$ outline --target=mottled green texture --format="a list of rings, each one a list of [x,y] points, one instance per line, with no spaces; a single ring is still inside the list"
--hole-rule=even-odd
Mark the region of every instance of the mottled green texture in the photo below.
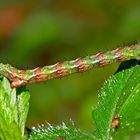
[[[50,125],[47,127],[45,127],[41,126],[40,128],[36,128],[32,129],[32,131],[29,137],[29,140],[95,140],[95,137],[90,135],[91,134],[86,134],[82,132],[78,129],[76,129],[74,125],[67,125],[63,123],[63,125],[58,126],[54,126]]]
[[[48,72],[48,74],[53,72],[53,69],[47,66],[45,68],[44,66],[41,70],[42,75],[43,74],[47,74]]]
[[[128,48],[124,48],[126,49],[123,49],[122,54],[123,55],[128,57],[128,59],[134,56],[134,52],[135,48],[134,50],[129,50]],[[136,57],[137,57],[137,56],[136,55]]]
[[[86,57],[85,58],[86,64],[90,65],[91,64],[93,63],[94,64],[93,62],[96,62],[97,60],[98,59],[92,60],[94,59],[89,56],[88,56]]]
[[[115,139],[122,139],[122,135],[124,138],[127,134],[128,135],[136,133],[140,131],[140,80],[140,66],[137,66],[130,69],[120,72],[115,75],[111,76],[105,83],[102,89],[101,88],[101,93],[99,96],[99,101],[97,106],[94,110],[93,113],[93,117],[96,125],[96,129],[95,133],[98,138],[98,139],[107,140],[112,138]],[[111,125],[114,119],[115,114],[116,115],[118,114],[120,118],[119,123],[117,128],[113,129]]]
[[[76,70],[74,68],[73,62],[72,64],[70,61],[65,61],[64,63],[63,61],[63,65],[66,70],[68,70],[69,74],[76,72]]]
[[[26,70],[26,73],[24,75],[25,80],[27,80],[33,77],[33,71],[29,70]]]
[[[108,60],[113,60],[115,57],[116,56],[114,52],[114,54],[112,54],[108,52],[107,52],[105,56],[105,59]]]
[[[9,81],[5,78],[4,77],[1,81],[0,79],[0,139],[5,140],[23,140],[27,139],[27,136],[25,134],[25,124],[29,107],[29,101],[30,95],[28,91],[24,90],[25,91],[21,90],[17,91],[15,88],[11,89]]]

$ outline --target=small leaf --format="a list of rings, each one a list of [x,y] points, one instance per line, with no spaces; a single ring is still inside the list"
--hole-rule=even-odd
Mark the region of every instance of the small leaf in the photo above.
[[[39,128],[33,128],[31,133],[29,137],[29,140],[92,140],[96,139],[94,137],[89,135],[90,134],[86,134],[75,128],[75,126],[71,125],[67,125],[63,123],[63,125],[59,126],[54,126],[50,125],[47,127],[43,127],[43,126]]]
[[[24,134],[25,124],[28,112],[29,108],[29,101],[30,95],[28,91],[23,91],[21,95],[20,93],[17,100],[18,109],[19,121],[18,119],[20,127],[22,132],[22,137]]]
[[[22,140],[27,139],[24,132],[25,123],[29,107],[29,99],[30,95],[29,92],[28,92],[24,90],[20,91],[21,92],[17,94],[17,93],[16,89],[12,89],[10,86],[10,82],[5,78],[2,79],[4,80],[0,80],[0,139],[3,140]]]
[[[101,93],[99,96],[99,103],[96,108],[93,112],[93,116],[96,126],[96,136],[100,139],[109,139],[113,138],[113,139],[132,134],[137,132],[140,131],[140,102],[140,66],[137,66],[130,69],[120,72],[115,75],[111,76],[105,83],[102,89],[101,88]],[[115,117],[118,116],[116,120]]]

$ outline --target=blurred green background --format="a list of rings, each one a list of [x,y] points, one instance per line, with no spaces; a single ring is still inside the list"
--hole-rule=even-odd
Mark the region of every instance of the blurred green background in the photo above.
[[[21,69],[29,69],[41,66],[53,64],[57,62],[74,59],[80,56],[82,57],[96,53],[100,51],[105,51],[113,49],[117,47],[123,46],[134,41],[139,41],[140,33],[140,1],[118,0],[78,0],[80,1],[72,0],[68,1],[64,0],[42,0],[38,1],[32,0],[25,1],[11,0],[0,0],[0,56],[1,62],[10,64]],[[75,74],[61,79],[51,80],[47,82],[38,84],[31,84],[27,86],[31,94],[30,109],[27,121],[27,127],[38,126],[36,125],[48,122],[52,124],[59,124],[62,122],[70,122],[70,118],[80,128],[85,131],[91,130],[94,126],[91,114],[94,107],[97,103],[97,95],[103,83],[109,76],[115,72],[118,67],[119,63],[117,63],[109,66],[93,70],[80,74]]]

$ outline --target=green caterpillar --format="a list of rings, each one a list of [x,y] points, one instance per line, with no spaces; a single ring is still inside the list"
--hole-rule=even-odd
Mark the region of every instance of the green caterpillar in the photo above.
[[[124,48],[118,48],[114,50],[103,53],[102,52],[94,55],[88,56],[84,58],[78,58],[74,60],[70,61],[66,61],[62,63],[57,63],[53,65],[47,66],[41,67],[43,68],[38,67],[32,70],[19,70],[12,66],[8,64],[4,64],[0,63],[0,73],[4,76],[10,79],[11,81],[11,87],[18,87],[33,82],[42,82],[51,79],[55,78],[59,78],[70,75],[70,74],[74,73],[83,72],[96,67],[101,67],[111,63],[119,61],[120,62],[131,59],[135,59],[140,60],[140,44],[136,44],[136,45],[129,46]]]

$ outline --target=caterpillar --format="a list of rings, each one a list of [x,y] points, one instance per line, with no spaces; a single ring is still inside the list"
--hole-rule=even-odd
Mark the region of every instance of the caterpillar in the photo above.
[[[101,52],[90,56],[87,56],[84,58],[81,57],[71,61],[66,61],[62,63],[55,63],[57,64],[42,67],[38,67],[34,69],[30,70],[20,70],[8,64],[6,64],[0,63],[0,74],[8,78],[11,82],[11,87],[14,88],[19,87],[25,85],[29,83],[36,82],[42,82],[51,79],[56,78],[60,78],[75,73],[79,73],[84,72],[90,69],[97,67],[101,67],[118,61],[121,62],[126,60],[135,59],[140,60],[140,43],[138,44],[129,46],[122,48],[118,48],[111,51],[103,52],[105,53]]]

